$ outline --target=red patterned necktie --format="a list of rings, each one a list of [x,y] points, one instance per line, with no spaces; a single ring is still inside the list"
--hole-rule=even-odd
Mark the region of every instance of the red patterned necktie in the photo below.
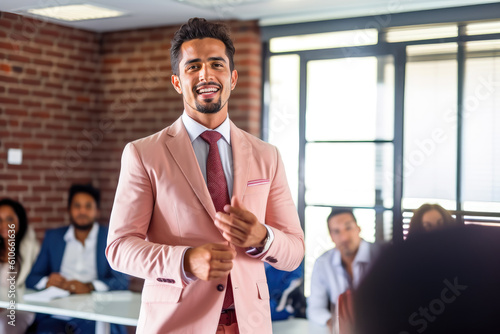
[[[206,166],[207,186],[216,210],[217,212],[221,211],[224,212],[223,208],[226,204],[230,204],[230,201],[227,184],[225,177],[217,144],[218,141],[222,136],[218,131],[208,131],[208,130],[199,135],[203,140],[209,144],[209,149]],[[233,296],[231,280],[228,275],[227,287],[223,305],[223,309],[229,308],[233,303]]]

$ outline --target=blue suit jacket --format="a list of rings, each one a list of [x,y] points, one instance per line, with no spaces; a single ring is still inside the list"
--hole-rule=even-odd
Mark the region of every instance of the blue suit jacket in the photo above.
[[[68,226],[45,231],[45,237],[38,257],[31,270],[26,280],[26,287],[34,289],[36,284],[44,277],[56,272],[60,272],[60,269],[66,245],[64,238],[65,234],[69,228]],[[127,275],[112,270],[105,256],[105,251],[107,238],[108,228],[99,225],[97,241],[96,262],[98,279],[108,285],[109,290],[124,290],[128,288],[129,279]]]

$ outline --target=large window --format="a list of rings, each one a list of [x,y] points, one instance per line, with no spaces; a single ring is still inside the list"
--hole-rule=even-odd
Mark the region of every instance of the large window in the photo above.
[[[309,280],[313,265],[318,256],[334,246],[328,234],[326,219],[332,207],[349,207],[353,209],[362,229],[362,237],[369,241],[402,240],[412,211],[425,202],[439,203],[465,223],[500,224],[500,130],[500,48],[500,20],[449,23],[451,14],[446,16],[447,23],[391,27],[378,27],[378,36],[373,33],[373,21],[355,20],[348,24],[340,20],[340,31],[349,25],[359,28],[337,33],[326,29],[319,34],[270,38],[267,48],[269,65],[265,72],[264,105],[264,139],[278,146],[284,158],[289,180],[306,236],[305,293],[309,294]],[[418,15],[403,14],[391,18],[396,22],[419,21]],[[359,26],[370,27],[365,35]]]

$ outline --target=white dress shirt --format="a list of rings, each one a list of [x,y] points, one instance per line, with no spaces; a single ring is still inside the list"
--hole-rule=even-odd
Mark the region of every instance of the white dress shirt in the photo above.
[[[209,151],[209,144],[204,141],[200,136],[204,131],[218,131],[223,137],[217,143],[222,165],[228,188],[229,197],[232,198],[234,178],[233,177],[233,159],[230,136],[230,122],[228,116],[220,126],[213,130],[210,129],[199,123],[193,119],[184,111],[181,117],[185,128],[191,141],[196,158],[206,183],[207,182],[206,169],[206,163]],[[265,245],[262,249],[250,248],[247,252],[247,254],[253,257],[257,257],[266,252],[274,239],[274,235],[271,229],[264,225],[266,228],[269,236]]]
[[[353,275],[352,280],[343,266],[342,263],[340,251],[334,248],[326,252],[317,259],[314,266],[311,278],[311,294],[308,299],[307,304],[307,318],[319,324],[326,325],[327,322],[333,315],[329,307],[329,303],[336,304],[340,295],[348,289],[356,288],[369,269],[370,266],[380,251],[380,246],[361,240],[359,248],[352,265],[352,271]]]
[[[66,280],[77,280],[81,282],[92,282],[93,285],[96,291],[108,291],[109,287],[103,282],[98,279],[96,257],[97,239],[99,227],[98,223],[95,221],[85,241],[85,245],[75,238],[75,229],[71,224],[64,236],[64,238],[66,245],[61,264],[60,273]],[[49,278],[46,276],[39,281],[35,287],[38,289],[44,289]]]

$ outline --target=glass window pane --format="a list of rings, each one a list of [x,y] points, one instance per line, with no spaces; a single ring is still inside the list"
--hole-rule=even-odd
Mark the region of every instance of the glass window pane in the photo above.
[[[304,269],[305,273],[304,282],[304,291],[306,296],[310,296],[310,279],[314,264],[317,258],[330,249],[334,247],[334,245],[330,237],[326,220],[332,208],[324,207],[307,207],[305,211],[305,254]]]
[[[384,57],[365,57],[312,61],[308,62],[306,129],[306,137],[308,141],[347,140],[369,140],[382,139],[393,140],[394,104],[394,68],[392,58]]]
[[[489,22],[485,22],[471,23],[467,24],[466,29],[466,34],[469,35],[476,35],[487,34],[500,33],[500,21],[491,21]]]
[[[500,55],[479,57],[478,52],[473,52],[474,58],[466,58],[466,66],[464,96],[463,133],[463,153],[462,196],[465,210],[495,212],[499,212],[500,192],[500,98]],[[469,52],[469,44],[466,48]]]
[[[457,98],[457,60],[436,60],[432,61],[408,62],[406,70],[405,101],[403,180],[404,190],[403,205],[406,209],[410,206],[419,206],[423,203],[431,200],[435,203],[444,204],[447,209],[455,209],[456,189],[457,114],[456,110]]]
[[[299,76],[300,60],[298,55],[286,55],[284,56],[274,56],[270,58],[270,88],[268,141],[277,146],[280,151],[285,167],[289,185],[294,201],[297,205],[298,187],[299,125]]]
[[[447,25],[431,26],[427,25],[391,28],[387,31],[386,36],[386,41],[390,43],[396,42],[400,42],[432,39],[452,37],[458,37],[458,28],[456,24],[452,25]]]
[[[310,50],[330,48],[348,47],[377,44],[378,40],[378,31],[375,29],[363,29],[361,30],[356,30],[333,32],[321,33],[272,38],[270,41],[270,48],[271,52],[284,52],[304,50]]]
[[[306,192],[305,197],[307,205],[356,206],[373,206],[377,203],[381,203],[386,207],[392,207],[393,185],[392,175],[393,171],[393,148],[392,144],[355,143],[350,144],[330,143],[311,143],[306,145],[305,178]]]

